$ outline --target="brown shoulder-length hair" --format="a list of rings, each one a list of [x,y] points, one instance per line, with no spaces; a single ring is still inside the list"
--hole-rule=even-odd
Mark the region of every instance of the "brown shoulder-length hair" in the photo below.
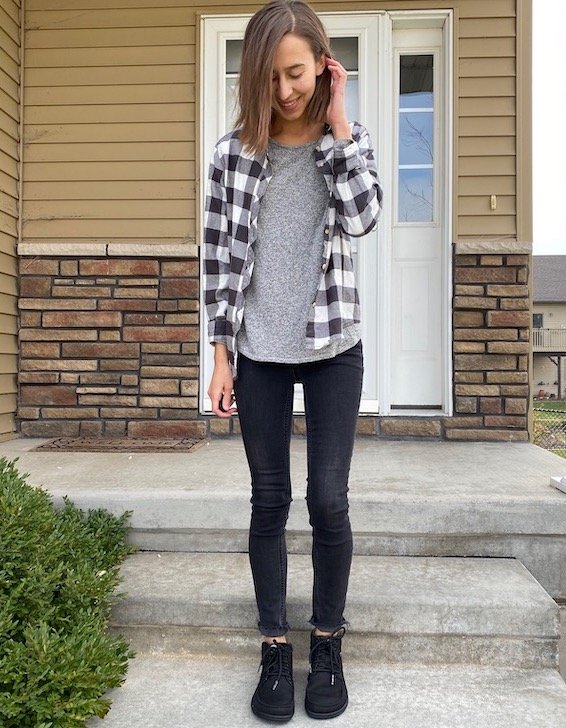
[[[253,154],[266,152],[272,121],[272,77],[275,52],[284,35],[292,33],[303,38],[308,42],[316,60],[322,55],[331,55],[329,38],[320,19],[312,8],[302,0],[273,0],[253,15],[246,28],[243,44],[238,92],[239,111],[235,126],[240,129],[240,139],[244,147]],[[315,91],[306,109],[307,121],[312,122],[324,122],[330,98],[331,75],[326,65],[321,75],[317,77]]]

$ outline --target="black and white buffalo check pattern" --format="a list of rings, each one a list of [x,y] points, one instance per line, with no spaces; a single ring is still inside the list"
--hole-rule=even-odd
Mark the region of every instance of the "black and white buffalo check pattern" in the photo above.
[[[268,154],[253,155],[244,150],[239,140],[239,131],[235,130],[221,138],[214,148],[209,170],[205,207],[204,236],[204,298],[208,322],[209,342],[221,342],[227,345],[233,374],[236,378],[236,336],[243,320],[245,292],[250,282],[254,263],[253,247],[257,233],[257,220],[261,199],[271,178]],[[336,141],[328,125],[315,150],[316,164],[324,176],[329,192],[324,248],[319,286],[310,311],[305,335],[308,348],[319,349],[340,338],[345,327],[360,321],[360,308],[351,255],[349,238],[367,235],[375,226],[380,214],[383,194],[368,132],[360,123],[350,122],[353,142]]]

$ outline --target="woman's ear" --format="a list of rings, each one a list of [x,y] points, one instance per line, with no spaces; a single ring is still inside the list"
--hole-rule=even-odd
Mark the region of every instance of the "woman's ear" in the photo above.
[[[326,60],[327,56],[323,53],[320,57],[320,58],[317,62],[315,67],[316,71],[316,75],[319,76],[322,74],[326,67]]]

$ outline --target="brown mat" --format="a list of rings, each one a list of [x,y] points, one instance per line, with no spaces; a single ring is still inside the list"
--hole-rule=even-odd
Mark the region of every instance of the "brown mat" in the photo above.
[[[59,437],[42,444],[32,450],[57,451],[96,452],[163,452],[178,451],[187,452],[195,450],[206,442],[206,438],[192,438],[188,437],[176,438],[134,438],[86,437]]]

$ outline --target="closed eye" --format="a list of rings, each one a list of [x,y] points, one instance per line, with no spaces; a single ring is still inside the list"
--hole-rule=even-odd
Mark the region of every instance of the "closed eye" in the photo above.
[[[294,80],[298,79],[304,74],[302,73],[301,73],[297,75],[291,75],[290,73],[289,78],[290,78]],[[278,81],[276,77],[273,77],[272,81],[274,82]]]

